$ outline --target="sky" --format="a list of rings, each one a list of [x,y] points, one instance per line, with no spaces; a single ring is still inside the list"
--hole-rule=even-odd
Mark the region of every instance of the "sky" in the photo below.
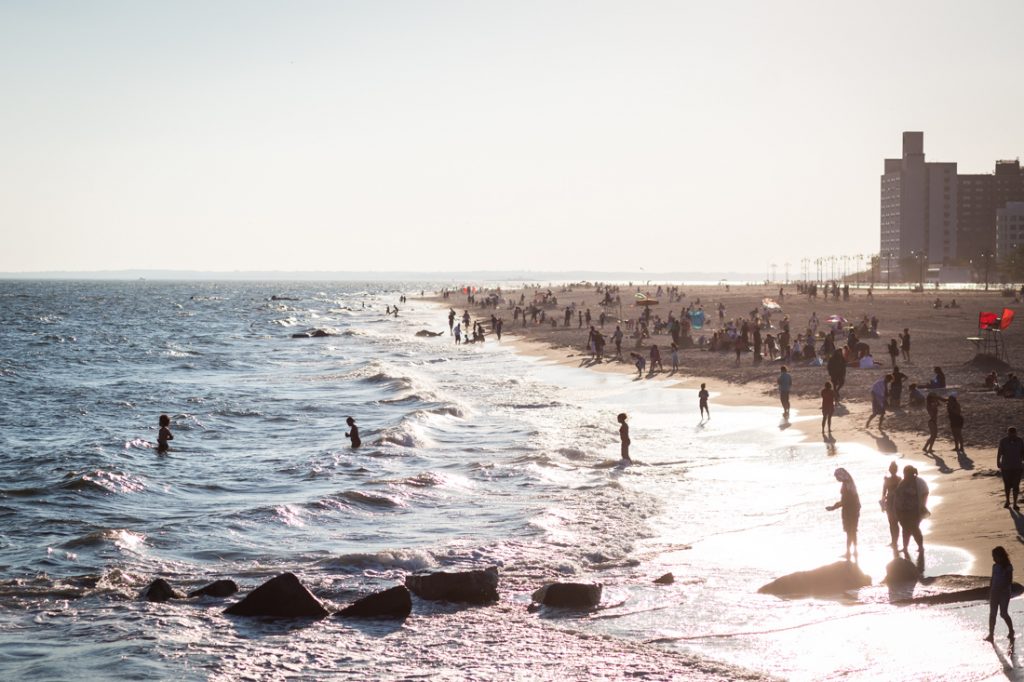
[[[899,157],[902,130],[923,130],[928,160],[959,162],[961,172],[991,172],[995,160],[1024,155],[1024,91],[1018,82],[1024,58],[1024,4],[1017,0],[862,2],[725,1],[721,2],[415,1],[103,1],[0,0],[0,272],[120,270],[125,269],[395,271],[539,270],[767,272],[771,264],[796,276],[803,258],[867,254],[879,249],[879,181],[884,157]]]

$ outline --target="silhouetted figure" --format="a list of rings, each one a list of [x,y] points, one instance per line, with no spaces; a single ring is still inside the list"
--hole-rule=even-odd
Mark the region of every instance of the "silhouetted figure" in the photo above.
[[[909,332],[909,328],[904,328],[903,332],[900,336],[901,344],[901,349],[904,360],[907,362],[911,361],[910,353],[911,347],[911,338]]]
[[[822,419],[822,423],[821,427],[822,433],[825,433],[827,424],[828,433],[831,433],[831,420],[834,412],[835,404],[835,394],[831,382],[825,382],[823,390],[821,392],[822,404],[821,402]]]
[[[938,432],[937,423],[939,404],[946,400],[934,393],[929,393],[925,399],[925,405],[928,416],[929,437],[924,446],[923,451],[932,453],[935,440]]]
[[[627,413],[620,413],[617,417],[618,422],[620,423],[619,432],[620,437],[621,457],[622,461],[631,461],[629,453],[630,440],[629,433],[629,427],[627,423]]]
[[[170,419],[168,415],[162,414],[159,418],[159,429],[157,443],[157,454],[165,454],[169,449],[169,441],[174,438],[169,428],[170,424]]]
[[[847,367],[845,358],[843,354],[842,350],[836,349],[832,353],[828,360],[827,369],[835,394],[835,401],[840,402],[840,391],[845,382]]]
[[[709,397],[709,393],[706,388],[706,384],[702,383],[698,394],[699,402],[699,407],[702,420],[706,412],[706,414],[708,419],[710,419],[710,413],[708,403]]]
[[[777,380],[781,404],[783,408],[783,416],[788,418],[790,409],[790,393],[792,386],[792,377],[789,373],[786,366],[780,367],[780,374]]]
[[[951,433],[954,441],[954,450],[959,453],[964,451],[963,438],[964,416],[963,418],[961,407],[956,396],[951,395],[947,399],[947,412],[949,420]]]
[[[903,479],[898,474],[898,465],[894,460],[888,468],[889,474],[883,481],[882,495],[880,499],[880,505],[883,512],[886,513],[889,525],[891,540],[890,546],[895,550],[899,547],[897,543],[899,536],[899,522],[895,508],[896,494],[896,490]]]
[[[919,553],[923,553],[923,538],[920,528],[920,521],[926,513],[926,505],[928,493],[927,484],[918,477],[916,468],[908,464],[904,469],[904,476],[902,481],[896,489],[896,509],[899,522],[902,529],[902,535],[903,553],[909,555],[908,548],[909,540],[912,536],[917,544]]]
[[[352,448],[357,448],[361,446],[361,441],[357,425],[353,417],[347,417],[346,422],[350,430],[345,435],[350,439]]]
[[[846,536],[846,560],[849,561],[851,557],[851,546],[853,546],[854,556],[857,556],[857,533],[859,521],[859,516],[861,505],[856,487],[851,475],[843,468],[837,468],[834,473],[836,480],[841,482],[841,499],[836,503],[826,507],[827,512],[842,508],[842,526]]]
[[[993,564],[990,585],[990,606],[988,634],[983,641],[993,642],[997,611],[1008,627],[1008,638],[1013,642],[1015,635],[1013,625],[1008,613],[1008,607],[1011,596],[1013,573],[1013,567],[1006,551],[1001,545],[992,549]]]
[[[1012,504],[1014,511],[1019,511],[1018,501],[1021,477],[1024,470],[1024,441],[1017,434],[1016,427],[1009,427],[1006,436],[1000,440],[997,453],[997,466],[1003,479],[1005,499],[1004,508],[1009,508],[1011,504],[1010,496],[1012,491]]]
[[[892,380],[892,376],[887,374],[885,377],[878,379],[871,387],[872,413],[869,417],[865,425],[866,428],[876,415],[879,417],[878,428],[883,429],[883,423],[886,410],[886,403],[889,391],[889,386]]]

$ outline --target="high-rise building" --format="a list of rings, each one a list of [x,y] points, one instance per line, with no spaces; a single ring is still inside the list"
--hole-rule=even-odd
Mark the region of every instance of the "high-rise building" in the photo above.
[[[957,163],[934,163],[925,161],[922,132],[903,132],[903,157],[886,160],[881,180],[880,251],[883,271],[891,265],[893,276],[900,277],[900,267],[913,269],[902,273],[905,279],[914,279],[927,268],[932,273],[952,265],[972,265],[975,269],[988,268],[997,257],[997,212],[1011,202],[1024,202],[1024,173],[1018,161],[997,161],[993,174],[957,174]]]
[[[928,263],[944,264],[957,258],[957,206],[958,188],[956,163],[925,162],[922,132],[903,132],[903,157],[885,159],[884,172],[881,178],[881,253],[883,269],[891,268],[896,274],[901,263],[906,267],[913,260],[922,273]]]
[[[997,261],[1001,263],[1015,254],[1018,248],[1024,245],[1024,201],[1019,202],[1010,202],[996,211],[996,240],[995,257]]]

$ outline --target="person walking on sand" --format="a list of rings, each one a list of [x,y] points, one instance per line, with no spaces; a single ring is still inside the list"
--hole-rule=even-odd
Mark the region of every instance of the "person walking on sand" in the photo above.
[[[865,427],[869,426],[873,418],[877,415],[880,418],[878,424],[880,431],[883,427],[883,423],[886,410],[886,402],[889,389],[889,385],[892,379],[891,375],[885,375],[885,377],[879,379],[873,384],[871,389],[872,407],[872,412],[867,421]]]
[[[621,459],[624,461],[631,461],[629,453],[629,448],[631,441],[629,435],[629,427],[627,423],[627,413],[621,413],[616,417],[620,425],[619,429],[621,452]]]
[[[671,352],[670,354],[672,371],[673,373],[679,371],[679,352],[678,347],[676,343],[671,343]]]
[[[638,372],[638,378],[643,378],[644,369],[646,365],[646,361],[643,356],[635,352],[631,352],[630,355],[634,360],[634,363],[637,368]]]
[[[652,344],[649,352],[650,354],[650,371],[652,374],[656,371],[664,371],[663,368],[660,351],[656,344]]]
[[[834,473],[835,479],[841,482],[840,500],[834,504],[826,507],[827,512],[842,508],[842,526],[846,536],[846,552],[845,557],[848,562],[851,558],[851,545],[853,549],[854,557],[857,557],[857,534],[861,505],[855,483],[846,469],[842,468],[837,468]]]
[[[174,438],[170,428],[170,420],[169,416],[165,414],[161,414],[159,418],[159,427],[157,443],[157,454],[165,454],[169,449],[169,441]]]
[[[898,473],[898,464],[893,460],[888,469],[889,475],[884,478],[883,483],[882,495],[880,499],[881,510],[887,515],[891,540],[890,547],[896,550],[898,546],[898,542],[900,527],[895,505],[896,499],[896,491],[902,480]]]
[[[929,392],[925,400],[925,405],[928,416],[928,421],[929,437],[923,448],[923,452],[932,452],[933,448],[938,432],[938,428],[937,424],[939,404],[945,400],[933,392]]]
[[[361,445],[361,441],[358,428],[353,417],[347,417],[346,422],[349,427],[349,431],[345,434],[350,440],[352,448],[359,448]]]
[[[702,383],[698,394],[699,402],[699,407],[702,421],[706,412],[707,419],[710,419],[710,413],[708,403],[709,397],[709,393],[706,388],[706,383]]]
[[[821,406],[822,416],[822,421],[821,430],[824,435],[827,425],[828,433],[831,434],[831,422],[835,406],[835,394],[831,382],[825,382],[824,387],[821,393],[822,402]]]
[[[827,370],[834,390],[836,403],[840,401],[840,391],[845,382],[847,367],[845,358],[841,350],[837,349],[832,352],[827,363]]]
[[[919,478],[916,468],[911,465],[906,465],[903,470],[904,475],[896,490],[895,508],[902,531],[902,550],[904,555],[909,556],[909,539],[913,537],[917,545],[919,555],[923,553],[923,536],[920,529],[920,525],[922,518],[928,515],[926,504],[929,490],[926,483]]]
[[[622,356],[621,349],[623,337],[623,333],[619,325],[616,325],[615,331],[612,335],[612,339],[615,345],[616,349],[616,358],[621,360]]]
[[[1016,427],[1008,427],[1007,435],[1000,440],[997,453],[997,467],[1001,474],[1003,482],[1005,499],[1004,508],[1010,508],[1012,495],[1012,507],[1014,511],[1019,511],[1018,501],[1022,471],[1024,471],[1024,441],[1017,434]]]
[[[899,356],[899,346],[895,338],[891,338],[887,348],[891,361],[891,365],[895,367]]]
[[[900,336],[901,344],[901,349],[904,360],[909,363],[911,360],[910,354],[911,346],[911,339],[909,331],[909,328],[904,328],[903,332]]]
[[[780,367],[780,374],[777,379],[777,383],[781,404],[783,408],[783,416],[788,418],[790,410],[790,393],[792,385],[792,376],[790,375],[786,366]]]
[[[1011,619],[1008,613],[1008,605],[1012,595],[1013,573],[1013,567],[1006,550],[1001,546],[996,546],[992,551],[993,563],[989,594],[990,604],[988,627],[988,634],[982,641],[994,642],[994,631],[997,612],[1006,624],[1008,629],[1008,637],[1012,643],[1015,638],[1015,633]]]
[[[892,374],[892,382],[890,387],[889,400],[889,408],[894,411],[900,408],[901,398],[903,386],[903,382],[909,377],[901,372],[898,366],[894,364]]]
[[[964,451],[963,436],[964,419],[961,407],[955,395],[950,395],[947,399],[947,413],[950,425],[951,434],[954,441],[954,451],[960,453]]]

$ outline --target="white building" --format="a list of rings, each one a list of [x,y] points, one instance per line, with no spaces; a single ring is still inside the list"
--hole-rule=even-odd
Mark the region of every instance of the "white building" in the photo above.
[[[996,259],[1000,263],[1017,250],[1018,246],[1024,246],[1024,202],[1009,202],[1002,208],[997,209],[996,216]]]

